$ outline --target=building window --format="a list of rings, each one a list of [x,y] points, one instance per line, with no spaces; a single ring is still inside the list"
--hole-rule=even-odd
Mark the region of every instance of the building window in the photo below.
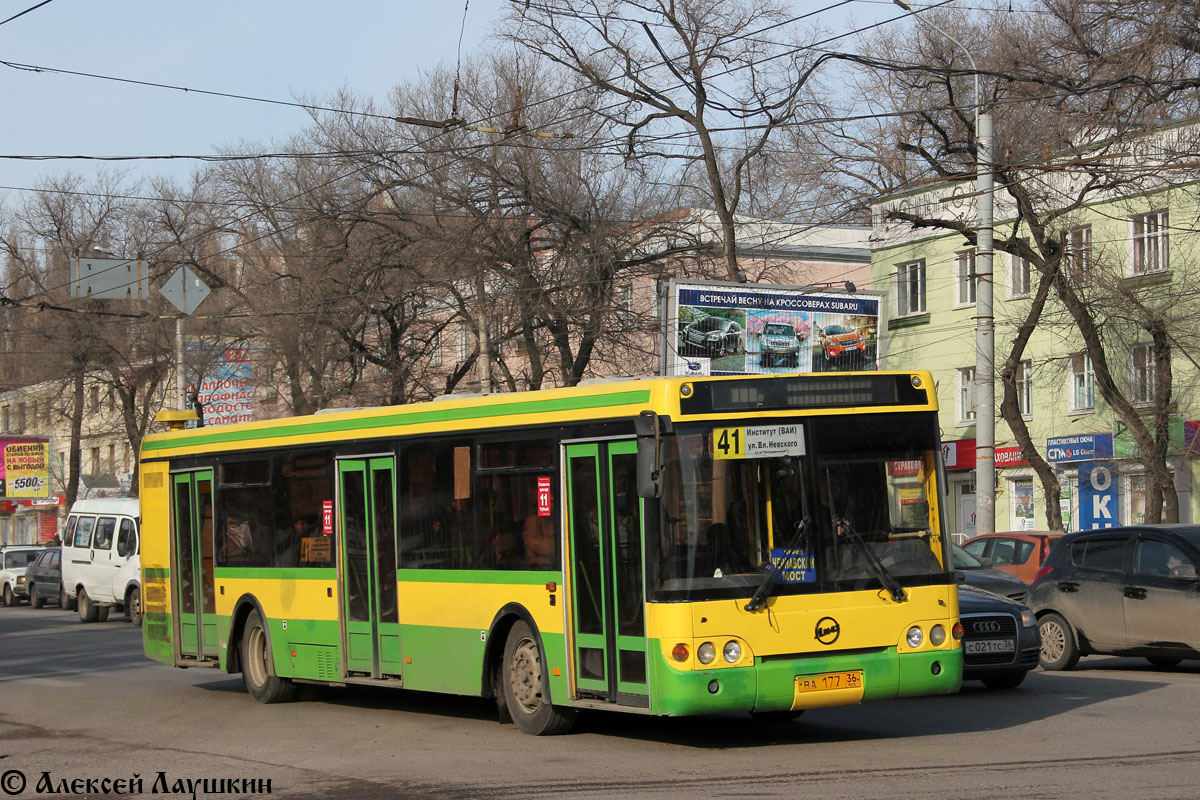
[[[926,309],[925,295],[926,287],[926,277],[925,262],[921,260],[897,265],[897,312],[899,316],[904,316],[924,313]]]
[[[457,361],[460,363],[467,361],[470,356],[472,351],[471,344],[470,329],[468,325],[465,321],[459,321],[456,326],[457,342]]]
[[[1168,212],[1163,210],[1133,217],[1131,221],[1132,251],[1132,274],[1137,275],[1166,271],[1169,267],[1168,226]]]
[[[1032,418],[1032,368],[1030,359],[1019,363],[1017,367],[1015,384],[1018,407],[1021,416],[1027,419]]]
[[[90,455],[91,475],[98,475],[102,473],[101,456],[101,452],[99,447],[92,447],[90,450]]]
[[[1137,404],[1149,404],[1153,402],[1156,385],[1156,376],[1153,352],[1150,344],[1139,344],[1132,347],[1130,358],[1130,400]]]
[[[1064,252],[1063,269],[1074,286],[1085,286],[1090,284],[1091,262],[1091,226],[1087,226],[1074,229],[1066,232],[1063,239]]]
[[[0,431],[7,432],[11,432],[10,422],[11,424],[10,407],[6,405],[0,408]]]
[[[27,422],[27,408],[26,403],[22,402],[17,403],[16,418],[16,431],[19,433],[25,433]]]
[[[1095,409],[1094,393],[1095,383],[1093,365],[1088,354],[1080,353],[1071,357],[1071,411],[1090,411]]]
[[[975,420],[975,367],[965,367],[957,370],[956,379],[956,405],[958,423],[967,423]]]
[[[955,253],[955,284],[956,288],[955,301],[956,305],[967,305],[976,303],[977,276],[976,271],[976,254],[974,249]]]
[[[614,300],[617,311],[618,320],[624,324],[629,324],[633,321],[634,303],[633,283],[622,283],[615,288]]]
[[[442,330],[438,330],[433,333],[430,344],[430,366],[440,367],[443,362],[442,335]]]
[[[92,412],[98,412],[100,409],[100,387],[97,383],[89,387],[89,407]]]
[[[115,450],[115,444],[109,444],[107,450],[108,461],[107,462],[108,472],[117,473]]]
[[[1030,285],[1031,265],[1028,259],[1014,255],[1010,255],[1010,271],[1009,298],[1018,298],[1027,297],[1030,292]]]

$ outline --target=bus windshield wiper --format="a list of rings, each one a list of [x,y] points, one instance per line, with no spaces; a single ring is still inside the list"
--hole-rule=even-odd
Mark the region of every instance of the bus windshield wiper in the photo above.
[[[788,552],[795,550],[807,533],[811,523],[811,518],[807,516],[795,524],[796,530],[792,540],[786,545],[783,556],[778,563],[773,564],[771,572],[767,575],[744,607],[745,611],[756,611],[760,609],[777,584],[786,562]]]
[[[864,556],[871,570],[880,581],[884,588],[888,590],[895,602],[905,602],[907,597],[901,585],[882,563],[846,518],[837,518],[832,521],[834,522],[835,530],[842,530],[844,538],[848,539]]]

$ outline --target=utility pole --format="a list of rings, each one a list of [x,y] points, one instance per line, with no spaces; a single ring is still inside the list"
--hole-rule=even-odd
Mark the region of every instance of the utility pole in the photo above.
[[[975,343],[976,349],[974,405],[976,434],[976,520],[975,535],[993,533],[995,529],[995,463],[994,352],[993,278],[993,210],[994,206],[993,151],[993,126],[991,114],[982,110],[978,68],[970,50],[958,40],[933,23],[917,15],[904,0],[893,0],[894,4],[956,45],[964,52],[974,73],[975,132],[977,153],[976,162],[976,314]]]

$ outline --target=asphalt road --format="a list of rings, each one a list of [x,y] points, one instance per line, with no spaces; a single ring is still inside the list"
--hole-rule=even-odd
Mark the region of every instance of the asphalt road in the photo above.
[[[38,797],[38,783],[63,795],[192,794],[198,797],[267,795],[267,791],[246,792],[241,781],[270,781],[270,795],[342,798],[638,798],[661,797],[746,798],[1194,798],[1200,795],[1200,661],[1160,671],[1140,659],[1084,658],[1072,673],[1033,673],[1019,689],[993,693],[972,682],[958,695],[809,711],[796,722],[766,726],[741,715],[672,720],[600,712],[584,716],[572,735],[535,738],[496,722],[495,707],[483,700],[379,689],[306,687],[296,703],[261,707],[243,693],[240,678],[202,669],[177,670],[149,661],[141,655],[140,631],[121,620],[83,626],[72,613],[25,607],[0,610],[0,796]]]

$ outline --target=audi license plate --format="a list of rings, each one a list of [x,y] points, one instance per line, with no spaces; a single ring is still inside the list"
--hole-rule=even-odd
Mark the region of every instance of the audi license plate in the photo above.
[[[1004,639],[1000,640],[982,640],[968,641],[964,643],[965,654],[1011,653],[1015,651],[1015,643],[1010,639]]]

